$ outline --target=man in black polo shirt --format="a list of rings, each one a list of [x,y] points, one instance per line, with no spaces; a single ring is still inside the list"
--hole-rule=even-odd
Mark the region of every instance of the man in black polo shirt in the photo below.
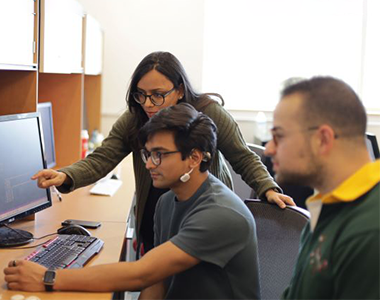
[[[284,89],[281,100],[275,109],[272,133],[273,138],[266,146],[266,155],[271,156],[278,183],[295,183],[315,188],[317,193],[308,199],[306,203],[312,218],[302,234],[300,252],[291,283],[282,296],[286,299],[379,299],[379,244],[380,160],[372,162],[366,147],[365,134],[367,121],[365,109],[355,92],[345,82],[329,77],[316,77],[295,84]]]

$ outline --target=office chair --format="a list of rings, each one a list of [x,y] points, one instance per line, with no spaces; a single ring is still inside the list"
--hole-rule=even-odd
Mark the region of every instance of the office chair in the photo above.
[[[373,161],[380,158],[379,146],[378,145],[376,135],[375,135],[372,133],[366,132],[366,140],[367,148],[371,158]]]
[[[120,261],[124,261],[131,262],[136,261],[136,252],[133,245],[133,242],[136,241],[135,219],[135,215],[134,211],[136,203],[136,193],[134,193],[131,206],[127,220],[127,226],[125,240],[121,256]],[[138,300],[140,293],[139,291],[119,291],[113,293],[113,297],[112,300]]]
[[[301,232],[303,228],[308,221],[310,216],[309,212],[301,208],[288,206],[283,210],[274,204],[254,199],[246,199],[245,203],[252,213],[255,219],[257,231],[259,260],[259,270],[261,293],[261,299],[279,299],[282,293],[290,282],[298,253],[300,237]]]
[[[243,200],[250,198],[257,198],[255,191],[249,186],[243,180],[240,175],[235,172],[230,164],[227,160],[225,160],[231,174],[234,188],[234,192]],[[264,153],[265,147],[258,145],[247,143],[247,145],[251,151],[255,152],[261,159],[261,160],[265,159],[265,157]]]

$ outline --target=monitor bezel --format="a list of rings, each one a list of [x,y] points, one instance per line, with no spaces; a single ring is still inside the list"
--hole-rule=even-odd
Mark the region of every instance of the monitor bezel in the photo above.
[[[50,118],[49,122],[50,126],[51,134],[50,138],[52,141],[52,149],[53,153],[52,154],[53,158],[53,162],[52,162],[48,164],[47,162],[47,168],[52,168],[56,166],[56,161],[55,142],[55,138],[53,122],[53,112],[52,103],[50,102],[42,102],[37,104],[37,112],[39,108],[45,109],[43,108],[49,108],[50,114],[49,112]],[[42,119],[42,114],[41,117]],[[43,130],[43,125],[42,128]]]
[[[44,149],[44,142],[41,119],[40,113],[35,112],[33,113],[27,113],[10,115],[0,116],[0,122],[12,121],[19,120],[27,119],[31,119],[35,118],[38,123],[38,127],[40,140],[40,144],[42,159],[43,168],[46,169],[47,168]],[[51,196],[50,187],[46,189],[47,202],[38,205],[38,206],[31,208],[26,211],[17,214],[12,216],[7,217],[1,220],[0,221],[0,225],[4,224],[8,224],[21,219],[27,217],[52,206],[52,200]]]

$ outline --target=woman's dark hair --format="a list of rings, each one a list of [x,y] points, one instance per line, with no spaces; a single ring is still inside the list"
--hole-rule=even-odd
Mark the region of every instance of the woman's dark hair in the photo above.
[[[209,169],[216,150],[217,140],[217,128],[213,121],[206,115],[198,111],[191,105],[187,103],[180,103],[180,104],[162,109],[147,122],[141,129],[139,133],[138,138],[141,147],[144,147],[145,143],[156,133],[162,131],[173,131],[175,144],[178,150],[181,152],[183,160],[190,155],[193,149],[197,149],[204,153],[205,157],[200,166],[200,171],[203,172]]]
[[[136,141],[139,129],[149,120],[141,105],[134,100],[132,94],[137,91],[137,84],[145,74],[152,70],[156,70],[169,79],[173,84],[175,88],[179,88],[182,84],[184,94],[182,98],[178,103],[184,102],[190,104],[199,111],[211,103],[216,102],[209,96],[214,96],[220,99],[223,106],[224,104],[224,100],[219,94],[211,93],[199,94],[194,90],[182,65],[178,59],[172,54],[168,52],[153,52],[145,57],[139,64],[133,73],[126,97],[127,104],[134,120],[130,123],[129,134],[131,137],[131,141]],[[131,146],[136,151],[138,145],[136,144]]]

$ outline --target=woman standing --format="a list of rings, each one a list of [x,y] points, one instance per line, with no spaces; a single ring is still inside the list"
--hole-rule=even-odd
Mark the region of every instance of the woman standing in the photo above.
[[[260,158],[247,147],[236,122],[222,106],[225,103],[219,94],[199,94],[195,92],[190,83],[182,65],[175,56],[167,52],[154,52],[145,57],[137,67],[133,74],[126,98],[128,109],[114,124],[108,136],[98,148],[84,159],[58,171],[52,170],[41,170],[32,179],[38,179],[38,183],[41,188],[46,188],[53,185],[57,186],[60,191],[66,193],[95,182],[109,173],[128,155],[132,152],[135,177],[136,191],[136,227],[138,239],[143,243],[146,252],[153,247],[153,217],[157,200],[161,195],[167,191],[153,187],[151,177],[140,156],[137,136],[140,128],[156,113],[161,109],[182,102],[189,103],[212,119],[218,128],[218,150],[214,158],[210,171],[230,188],[232,188],[232,182],[230,173],[225,163],[223,156],[229,161],[235,171],[242,176],[243,180],[256,191],[260,198],[273,202],[283,208],[287,204],[294,205],[291,198],[280,193],[280,189],[261,162]],[[221,105],[210,97],[215,96],[221,100]]]

